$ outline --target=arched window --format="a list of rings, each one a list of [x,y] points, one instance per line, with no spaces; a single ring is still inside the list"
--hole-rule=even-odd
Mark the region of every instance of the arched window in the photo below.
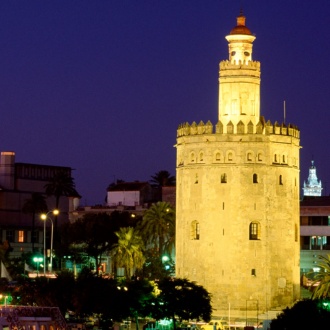
[[[233,156],[232,152],[229,152],[228,155],[228,161],[232,161],[233,160]]]
[[[258,176],[255,172],[253,175],[253,183],[258,183]]]
[[[193,153],[191,153],[190,158],[190,162],[193,162],[191,163],[195,162],[195,154]]]
[[[247,157],[247,161],[252,161],[252,153],[250,152],[248,152]]]
[[[275,154],[274,157],[274,162],[277,163],[278,159],[277,158],[277,154]]]
[[[195,240],[199,240],[200,238],[200,232],[199,221],[198,223],[195,219],[193,222],[192,220],[191,227],[191,239]]]
[[[200,154],[200,158],[199,156],[201,163],[203,160],[203,152],[201,152]]]
[[[216,154],[216,161],[220,161],[221,160],[221,156],[219,152],[217,153]]]
[[[262,154],[260,152],[258,155],[258,161],[262,161]]]
[[[227,183],[227,175],[228,174],[225,173],[221,174],[221,183]]]
[[[249,239],[252,240],[260,240],[260,223],[255,221],[253,222],[251,222],[249,228]]]

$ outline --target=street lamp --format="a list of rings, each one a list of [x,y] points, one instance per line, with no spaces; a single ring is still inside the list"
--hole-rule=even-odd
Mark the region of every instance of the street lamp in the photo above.
[[[4,295],[0,294],[0,299],[4,298],[4,306],[7,307],[7,302],[8,296],[7,295],[3,296]]]
[[[33,260],[37,265],[37,275],[39,275],[39,265],[43,260],[43,258],[41,257],[34,257]]]
[[[47,219],[50,219],[51,223],[51,237],[50,256],[50,261],[49,268],[51,273],[52,271],[52,267],[53,249],[53,227],[54,227],[52,218],[48,215],[51,213],[56,216],[59,214],[59,210],[55,209],[53,210],[43,214],[41,214],[41,218],[44,222],[44,274],[45,276],[46,268],[46,223]]]

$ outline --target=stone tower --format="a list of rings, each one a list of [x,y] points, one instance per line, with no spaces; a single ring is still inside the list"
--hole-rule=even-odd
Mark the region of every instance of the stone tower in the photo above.
[[[321,196],[322,192],[322,185],[321,180],[318,180],[316,173],[316,167],[314,166],[314,162],[312,159],[312,163],[310,167],[309,168],[309,175],[306,183],[304,180],[303,195],[306,196]]]
[[[245,17],[241,13],[237,20],[237,24],[226,38],[229,44],[229,60],[220,62],[219,79],[219,119],[214,127],[211,122],[185,123],[179,126],[177,133],[176,244],[176,276],[190,279],[205,287],[212,295],[212,306],[218,311],[231,309],[265,311],[278,306],[286,306],[299,298],[300,290],[299,259],[300,244],[299,239],[299,130],[293,125],[267,122],[260,115],[260,63],[252,60],[252,45],[255,38],[245,24]]]

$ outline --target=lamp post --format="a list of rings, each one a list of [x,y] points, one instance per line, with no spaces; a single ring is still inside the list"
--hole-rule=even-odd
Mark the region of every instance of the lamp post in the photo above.
[[[0,294],[0,299],[4,298],[4,306],[7,307],[7,302],[8,296],[7,295],[3,296],[4,295]]]
[[[43,260],[43,258],[41,257],[34,257],[33,260],[37,265],[37,276],[39,276],[39,268],[40,262],[44,261]]]
[[[41,218],[44,222],[44,274],[45,276],[46,268],[46,222],[48,218],[51,222],[51,236],[50,255],[50,259],[49,268],[50,272],[52,272],[52,268],[53,250],[53,227],[54,227],[52,218],[48,215],[51,213],[56,216],[57,215],[59,214],[59,210],[55,209],[51,211],[50,211],[45,214],[41,214]]]

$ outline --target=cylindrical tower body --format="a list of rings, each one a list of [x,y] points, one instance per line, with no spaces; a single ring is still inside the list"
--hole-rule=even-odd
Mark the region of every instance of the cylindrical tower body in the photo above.
[[[232,309],[242,310],[251,309],[262,311],[281,306],[287,306],[300,297],[299,252],[299,131],[295,126],[266,122],[259,114],[260,64],[250,59],[243,64],[237,64],[230,61],[220,64],[220,86],[223,82],[222,76],[226,76],[228,69],[236,74],[227,75],[224,83],[229,86],[219,88],[219,122],[214,126],[209,122],[180,125],[177,132],[176,245],[176,276],[190,279],[204,286],[212,295],[213,308],[217,310],[227,310],[229,303]],[[245,111],[225,112],[224,101],[232,102],[234,94],[239,100],[244,88],[247,101]],[[248,31],[239,25],[231,31]],[[228,96],[221,91],[228,90]],[[240,34],[236,39],[242,39]]]

